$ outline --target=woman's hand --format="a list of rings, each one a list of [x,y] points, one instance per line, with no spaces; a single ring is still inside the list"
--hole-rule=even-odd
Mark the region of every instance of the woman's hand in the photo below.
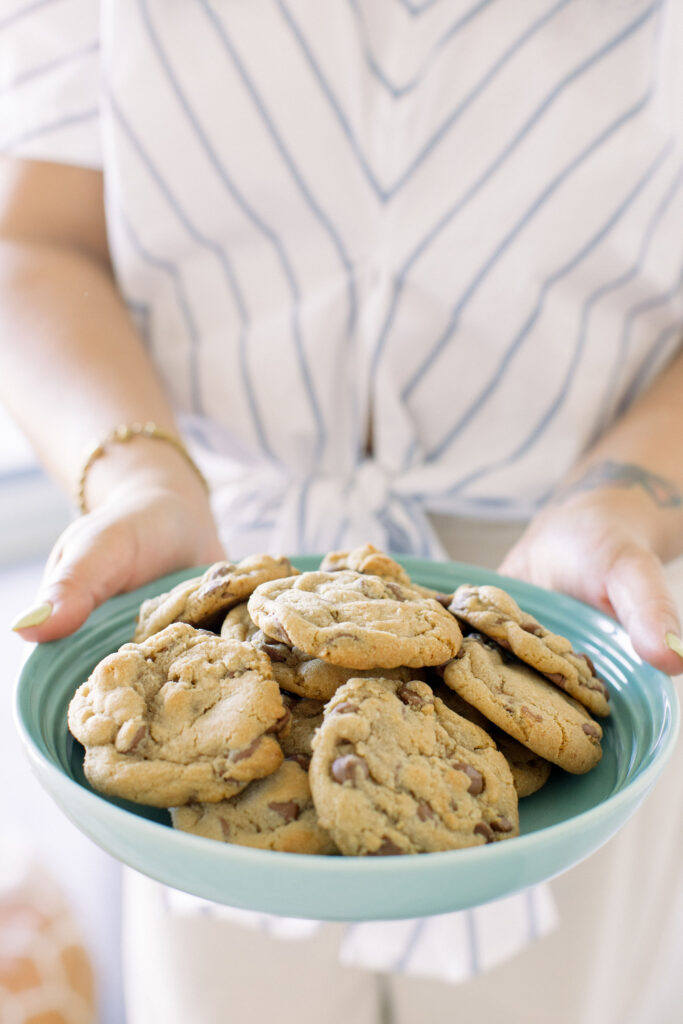
[[[98,503],[95,510],[71,523],[58,540],[49,558],[35,606],[18,619],[14,627],[25,640],[41,642],[56,639],[74,632],[96,607],[115,594],[131,590],[173,570],[210,563],[225,557],[217,534],[208,499],[200,483],[190,471],[169,481],[152,474],[147,480],[136,474],[116,487],[106,499]],[[41,624],[21,628],[22,618],[32,617],[34,622],[43,614]]]
[[[683,672],[683,659],[668,647],[665,637],[670,632],[680,637],[680,621],[657,551],[659,547],[646,504],[641,495],[629,490],[607,489],[586,493],[572,493],[568,498],[552,501],[532,521],[522,537],[504,559],[499,572],[551,589],[559,590],[590,604],[619,620],[628,633],[636,651],[642,658],[671,676]]]

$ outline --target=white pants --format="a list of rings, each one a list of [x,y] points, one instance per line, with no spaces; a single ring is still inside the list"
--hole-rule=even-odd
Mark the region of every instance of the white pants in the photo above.
[[[124,963],[128,1024],[147,1024],[158,1019],[167,1024],[264,1024],[272,1018],[283,1024],[423,1024],[430,1022],[538,1024],[682,1024],[683,1009],[683,746],[681,742],[653,792],[621,832],[592,857],[551,883],[562,919],[559,930],[493,971],[456,986],[398,976],[381,976],[337,965],[337,950],[344,926],[327,923],[312,939],[287,941],[272,938],[223,921],[202,917],[182,917],[167,913],[162,887],[132,872],[126,873],[124,918]],[[436,522],[450,553],[456,559],[495,565],[516,537],[514,528],[459,528],[457,536],[467,545],[462,551],[443,522]],[[670,567],[669,577],[683,612],[683,563]]]

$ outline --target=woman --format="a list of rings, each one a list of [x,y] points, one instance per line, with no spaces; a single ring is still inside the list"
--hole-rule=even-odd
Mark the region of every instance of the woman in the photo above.
[[[263,3],[45,0],[37,4],[10,0],[0,21],[4,152],[0,272],[3,396],[50,471],[71,491],[79,484],[83,510],[54,547],[37,604],[15,626],[28,641],[68,635],[103,600],[176,568],[259,550],[321,550],[371,541],[389,550],[477,562],[571,594],[619,618],[640,655],[668,673],[681,672],[679,617],[662,564],[683,553],[683,470],[675,441],[683,431],[680,268],[682,249],[681,91],[676,44],[683,36],[680,10],[661,2],[532,2],[504,12],[494,3],[335,0]],[[457,987],[398,978],[390,986],[397,1021],[506,1011],[506,1020],[634,1021],[665,963],[661,950],[675,924],[670,886],[679,885],[680,774],[667,773],[667,814],[652,799],[636,827],[554,885],[562,926],[497,970]],[[302,1022],[333,987],[325,1018],[378,1019],[374,976],[335,967],[339,931],[328,927],[305,947],[252,935],[218,920],[170,918],[157,887],[132,882],[129,910],[159,938],[130,956],[130,1020],[145,1020],[147,999],[177,1020],[217,1020],[226,999],[249,1000],[253,1020],[277,1009]],[[186,440],[212,491],[176,443],[138,433],[126,445],[109,437],[114,427],[149,422]],[[273,978],[287,980],[304,959],[319,988],[258,986],[266,955]],[[659,869],[638,894],[628,871],[654,857]],[[570,961],[578,981],[558,1011],[554,1002]],[[651,840],[647,824],[654,812],[664,834]],[[94,460],[87,459],[90,444],[110,438]]]

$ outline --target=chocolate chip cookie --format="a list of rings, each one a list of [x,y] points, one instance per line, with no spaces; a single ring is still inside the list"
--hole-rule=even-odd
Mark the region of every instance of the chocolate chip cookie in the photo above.
[[[450,710],[472,722],[489,734],[509,765],[518,798],[524,798],[538,791],[547,781],[551,772],[551,764],[495,725],[456,692],[443,684],[434,687],[434,694],[439,696]]]
[[[410,576],[402,566],[372,544],[367,544],[349,551],[341,551],[331,552],[324,556],[319,568],[323,572],[332,572],[350,570],[363,574],[376,575],[406,585],[411,586]]]
[[[69,705],[68,722],[71,732],[85,747],[84,774],[99,792],[155,806],[168,807],[192,801],[219,801],[240,792],[251,781],[276,771],[284,757],[276,735],[291,719],[272,675],[269,659],[249,645],[228,641],[185,624],[173,624],[140,644],[128,643],[98,664],[87,682],[80,686]]]
[[[170,591],[148,600],[141,605],[134,637],[134,642],[140,642],[174,622],[183,622],[199,627],[210,628],[217,627],[229,609],[248,598],[260,583],[297,574],[289,560],[283,557],[273,558],[267,555],[258,554],[247,557],[237,564],[227,561],[215,563],[200,576],[180,583]]]
[[[242,642],[249,641],[254,634],[259,631],[249,614],[247,601],[243,601],[230,610],[226,615],[222,623],[220,630],[220,634],[223,638],[235,640]]]
[[[461,633],[454,617],[435,600],[422,597],[410,587],[379,577],[344,570],[333,573],[312,572],[284,580],[276,580],[259,586],[249,600],[249,614],[267,636],[332,664],[355,669],[418,667],[443,664],[457,653],[461,640]]]
[[[521,609],[510,595],[495,586],[474,586],[466,584],[457,588],[449,607],[451,612],[479,632],[493,638],[501,646],[510,650],[519,658],[536,669],[598,716],[607,716],[610,710],[607,686],[596,674],[589,656],[574,650],[569,640],[548,630],[532,616]]]
[[[374,670],[362,670],[333,665],[305,653],[299,649],[270,638],[252,622],[246,603],[242,603],[228,613],[221,628],[221,636],[249,642],[270,658],[274,677],[283,691],[314,700],[326,701],[330,699],[338,687],[354,675],[372,674]],[[409,679],[415,674],[420,677],[420,670],[401,668],[383,670],[392,678]]]
[[[403,682],[379,678],[349,680],[327,705],[323,722],[314,736],[310,776],[312,793],[320,821],[345,855],[378,855],[426,852],[478,845],[518,834],[517,798],[508,765],[486,733],[449,710],[423,681]]]
[[[253,782],[238,796],[216,803],[196,803],[173,809],[171,814],[174,827],[198,835],[234,844],[284,852],[318,854],[335,854],[337,850],[329,834],[320,826],[312,800],[307,772],[293,760],[286,760],[276,772],[261,780]]]
[[[452,594],[445,594],[412,581],[406,570],[389,556],[370,543],[349,551],[339,551],[327,553],[321,562],[319,571],[330,572],[345,570],[351,570],[365,574],[376,575],[409,586],[422,596],[436,599],[447,608],[452,598]]]
[[[443,669],[443,681],[504,731],[543,758],[572,773],[585,773],[598,763],[602,755],[601,743],[602,729],[581,704],[550,683],[540,674],[486,636],[475,633],[465,637],[459,655]]]

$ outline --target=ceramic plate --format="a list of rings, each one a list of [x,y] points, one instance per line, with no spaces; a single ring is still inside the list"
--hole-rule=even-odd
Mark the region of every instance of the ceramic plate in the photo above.
[[[67,730],[67,707],[73,693],[100,659],[131,638],[139,603],[198,572],[177,573],[104,604],[74,636],[35,648],[18,681],[16,704],[18,724],[29,758],[38,778],[75,825],[110,854],[143,873],[179,889],[224,904],[290,916],[338,921],[417,917],[466,908],[504,896],[567,870],[603,845],[635,811],[656,780],[674,746],[680,713],[671,679],[639,660],[621,628],[607,617],[572,599],[468,565],[400,559],[414,580],[448,593],[462,582],[502,584],[525,609],[590,656],[611,690],[612,715],[604,721],[604,757],[596,769],[583,776],[571,776],[555,768],[544,789],[520,802],[521,836],[504,842],[443,853],[375,858],[349,858],[288,854],[228,845],[171,829],[168,812],[100,796],[89,787],[82,772],[83,750]],[[317,568],[320,559],[309,555],[293,560],[301,570]]]

